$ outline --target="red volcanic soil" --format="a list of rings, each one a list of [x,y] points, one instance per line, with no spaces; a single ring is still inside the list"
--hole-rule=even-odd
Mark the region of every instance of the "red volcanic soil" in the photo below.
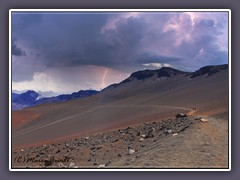
[[[34,121],[36,118],[40,116],[40,114],[32,111],[16,111],[12,113],[12,128],[13,132],[14,130],[19,128],[29,123],[30,122]]]

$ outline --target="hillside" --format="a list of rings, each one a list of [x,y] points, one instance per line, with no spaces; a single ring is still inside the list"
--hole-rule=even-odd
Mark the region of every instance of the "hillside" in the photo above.
[[[194,135],[199,139],[198,128],[204,128],[200,133],[206,132],[203,136],[213,130],[213,133],[221,133],[214,127],[219,118],[223,123],[222,129],[226,132],[228,119],[226,115],[228,112],[228,69],[226,64],[222,66],[211,66],[206,69],[204,68],[192,73],[175,70],[171,68],[164,68],[159,70],[149,71],[142,71],[134,73],[128,78],[118,84],[113,85],[105,89],[101,92],[93,96],[87,97],[83,99],[76,99],[60,103],[48,103],[18,111],[12,113],[12,144],[14,149],[17,149],[62,141],[66,141],[76,137],[92,136],[93,134],[117,130],[128,127],[140,126],[144,123],[159,122],[169,119],[173,119],[177,113],[186,113],[190,116],[197,117],[205,117],[209,119],[207,125],[190,124],[187,128],[191,128],[183,132],[189,132],[188,136]],[[227,134],[223,135],[215,134],[218,139],[222,136],[227,140]],[[209,134],[205,137],[211,139],[213,134]],[[123,165],[125,161],[121,163],[116,161],[116,165]],[[186,147],[185,141],[181,147]],[[153,143],[148,145],[153,147]]]

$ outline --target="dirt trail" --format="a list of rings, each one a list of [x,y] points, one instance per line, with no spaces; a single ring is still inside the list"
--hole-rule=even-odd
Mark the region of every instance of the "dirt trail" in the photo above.
[[[82,137],[58,142],[51,144],[16,150],[13,153],[13,167],[53,167],[60,168],[65,167],[84,168],[95,168],[99,167],[110,168],[172,168],[228,168],[228,122],[227,117],[221,115],[216,117],[198,116],[191,116],[184,118],[171,119],[157,122],[145,123],[138,126],[133,126],[122,129],[92,135],[88,137]],[[69,161],[63,163],[55,162],[52,163],[49,159],[53,158],[61,160],[63,157],[68,159]],[[20,157],[25,157],[30,162],[15,162]],[[30,159],[37,160],[34,162]],[[205,121],[201,121],[203,117]]]
[[[119,108],[126,107],[130,107],[128,108],[135,107],[144,107],[161,108],[178,109],[185,110],[193,110],[190,108],[180,107],[176,106],[172,106],[156,105],[113,105],[109,106],[105,105],[106,106],[98,106],[94,108],[84,112],[76,114],[77,115],[70,116],[60,119],[57,120],[53,122],[49,123],[41,124],[37,126],[25,129],[20,131],[16,131],[12,137],[13,138],[23,135],[30,132],[34,131],[50,126],[66,121],[70,120],[71,119],[76,118],[84,114],[90,113],[95,110],[104,108],[113,107]],[[192,111],[191,111],[187,114],[193,114]]]
[[[124,165],[138,167],[147,167],[174,168],[174,167],[179,168],[181,167],[186,168],[228,168],[228,122],[226,119],[222,119],[211,117],[205,117],[209,121],[205,122],[197,123],[188,128],[183,132],[175,136],[169,136],[165,138],[160,141],[157,141],[142,151],[138,154],[138,158],[130,158],[128,157],[112,164],[112,166],[116,166],[118,167]]]

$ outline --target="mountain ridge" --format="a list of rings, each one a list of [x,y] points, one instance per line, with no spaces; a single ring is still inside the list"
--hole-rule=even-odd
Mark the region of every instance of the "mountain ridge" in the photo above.
[[[70,100],[77,98],[81,98],[90,96],[98,93],[98,91],[92,90],[81,90],[77,92],[73,92],[72,94],[65,94],[52,97],[40,98],[39,100],[40,94],[32,90],[29,90],[21,94],[13,93],[12,94],[12,110],[20,110],[27,107],[32,106],[38,105],[44,103],[49,102],[53,103],[54,102],[62,102]]]
[[[133,73],[127,78],[119,83],[115,83],[108,86],[101,91],[103,91],[115,88],[119,86],[120,85],[128,83],[133,81],[140,80],[142,81],[147,79],[150,78],[156,77],[157,78],[167,78],[182,74],[183,75],[189,76],[192,78],[200,77],[205,75],[210,76],[220,71],[220,70],[224,70],[228,68],[228,65],[226,64],[222,64],[224,65],[213,65],[205,66],[193,72],[188,72],[180,70],[170,67],[163,67],[159,69],[153,70],[146,69],[146,70],[137,71]]]

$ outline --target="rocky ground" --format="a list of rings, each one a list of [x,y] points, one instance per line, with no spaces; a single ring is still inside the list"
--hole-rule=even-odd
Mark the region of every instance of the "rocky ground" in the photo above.
[[[223,116],[215,117],[188,116],[156,122],[146,123],[136,126],[92,135],[63,141],[56,143],[28,148],[13,150],[12,155],[12,168],[140,168],[228,168],[228,122]]]

